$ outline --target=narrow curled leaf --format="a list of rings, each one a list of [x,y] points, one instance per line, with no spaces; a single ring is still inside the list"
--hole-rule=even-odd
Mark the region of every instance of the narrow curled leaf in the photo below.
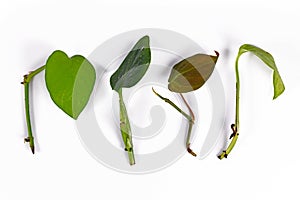
[[[175,92],[180,93],[184,93],[196,90],[203,86],[209,78],[213,71],[216,63],[219,56],[219,53],[215,51],[216,55],[217,56],[213,56],[204,54],[197,54],[187,58],[174,65],[170,74],[168,82],[169,82],[168,86],[169,90]]]
[[[113,90],[117,91],[117,92],[122,88],[128,88],[133,86],[142,79],[142,78],[146,72],[150,64],[151,58],[151,53],[149,45],[149,36],[144,36],[139,40],[128,54],[121,64],[120,66],[111,77],[110,80],[110,84]]]
[[[274,94],[273,99],[275,99],[283,93],[285,89],[285,87],[278,70],[274,60],[273,56],[269,53],[260,48],[253,45],[247,44],[245,44],[240,47],[238,55],[238,59],[243,53],[248,52],[250,52],[257,56],[259,58],[268,66],[273,70],[273,82]]]
[[[49,92],[52,99],[56,105],[72,118],[77,119],[80,114],[86,105],[88,101],[94,86],[96,75],[95,70],[93,66],[87,59],[80,55],[76,55],[70,58],[62,51],[57,50],[52,53],[49,57],[46,63],[45,76],[47,88]]]

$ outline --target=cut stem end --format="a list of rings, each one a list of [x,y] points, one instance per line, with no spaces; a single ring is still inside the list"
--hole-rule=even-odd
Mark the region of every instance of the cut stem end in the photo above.
[[[190,148],[190,144],[188,144],[187,147],[188,154],[189,152],[192,156],[197,157],[197,154]]]
[[[129,151],[128,152],[129,164],[131,165],[135,165],[135,161],[134,154],[133,150]]]
[[[235,124],[233,124],[232,123],[231,128],[233,132],[230,136],[231,141],[229,145],[226,150],[225,150],[219,155],[218,156],[218,157],[221,161],[223,158],[227,158],[230,153],[234,147],[238,138],[239,135],[238,130]]]

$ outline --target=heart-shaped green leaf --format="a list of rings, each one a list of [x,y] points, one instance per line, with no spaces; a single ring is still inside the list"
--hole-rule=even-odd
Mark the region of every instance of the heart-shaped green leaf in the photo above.
[[[204,54],[197,54],[187,58],[181,61],[175,65],[172,69],[168,82],[169,82],[168,86],[169,90],[175,92],[180,93],[184,93],[196,90],[203,86],[206,81],[208,80],[214,69],[219,55],[219,53],[215,51],[216,55],[217,56],[213,56]]]
[[[259,58],[268,66],[274,71],[273,74],[273,80],[274,94],[273,99],[275,99],[283,93],[285,89],[285,87],[278,70],[274,60],[273,56],[269,53],[260,48],[253,45],[247,44],[245,44],[240,47],[238,55],[238,59],[243,53],[248,52],[250,52],[257,56]]]
[[[52,99],[56,105],[72,118],[77,119],[79,115],[82,111],[86,105],[89,99],[91,93],[93,89],[96,77],[95,69],[91,63],[87,59],[80,55],[76,55],[70,58],[63,52],[58,50],[52,53],[49,57],[46,63],[46,69],[45,76],[47,88],[49,92]]]
[[[151,58],[151,53],[149,45],[149,36],[144,36],[139,40],[128,54],[121,64],[120,66],[111,77],[110,80],[110,84],[113,90],[117,91],[117,92],[122,88],[128,88],[133,86],[138,82],[139,82],[146,72],[150,64]]]

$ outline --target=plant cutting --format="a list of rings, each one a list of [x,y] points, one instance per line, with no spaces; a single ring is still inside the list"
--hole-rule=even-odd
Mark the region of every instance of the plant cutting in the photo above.
[[[31,81],[36,75],[45,70],[45,80],[48,91],[53,102],[63,111],[72,118],[76,120],[86,105],[89,99],[95,83],[96,75],[93,65],[84,57],[80,55],[76,55],[69,57],[63,51],[57,50],[52,53],[48,58],[45,65],[35,70],[24,76],[24,81],[20,83],[24,85],[25,103],[25,108],[26,120],[28,135],[24,140],[24,141],[29,143],[32,153],[35,154],[34,139],[31,124],[30,112],[29,93],[30,89],[29,89]]]
[[[229,145],[226,150],[225,150],[217,157],[220,159],[227,158],[227,157],[234,147],[236,143],[239,136],[240,125],[239,116],[239,110],[240,88],[240,81],[238,63],[240,56],[245,53],[248,52],[252,53],[265,63],[267,66],[273,70],[273,87],[274,91],[273,100],[275,99],[283,93],[285,89],[285,87],[278,70],[273,57],[271,54],[258,47],[248,44],[243,44],[239,49],[238,55],[237,55],[235,63],[236,85],[236,105],[235,124],[232,124],[231,127],[233,133],[230,136],[231,141]]]
[[[151,53],[149,43],[149,36],[144,36],[138,41],[127,55],[119,67],[110,78],[110,84],[112,89],[117,92],[119,96],[120,116],[120,128],[123,142],[125,147],[125,151],[127,151],[130,165],[134,165],[135,163],[134,153],[130,123],[127,112],[125,104],[123,99],[122,90],[124,88],[129,88],[137,84],[142,78],[146,72],[150,64],[151,58]]]
[[[195,152],[191,148],[191,141],[190,143],[192,129],[195,119],[195,117],[190,105],[189,105],[187,101],[184,97],[182,93],[186,93],[197,90],[202,87],[211,75],[214,69],[219,56],[219,53],[215,50],[216,56],[209,55],[203,54],[197,54],[187,58],[174,65],[171,71],[168,81],[168,89],[173,92],[179,93],[179,94],[189,111],[189,115],[185,112],[169,99],[162,96],[158,93],[152,88],[153,92],[160,98],[169,104],[173,107],[179,112],[188,120],[189,124],[186,139],[186,148],[189,153],[194,156],[197,156]]]

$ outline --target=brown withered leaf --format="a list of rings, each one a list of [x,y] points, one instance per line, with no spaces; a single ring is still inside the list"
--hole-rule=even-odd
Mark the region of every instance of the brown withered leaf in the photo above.
[[[170,74],[168,82],[169,82],[168,86],[169,90],[175,92],[180,93],[184,93],[196,90],[203,86],[208,79],[211,75],[215,67],[219,54],[216,50],[215,52],[217,56],[213,56],[204,54],[197,54],[187,58],[174,65]]]

